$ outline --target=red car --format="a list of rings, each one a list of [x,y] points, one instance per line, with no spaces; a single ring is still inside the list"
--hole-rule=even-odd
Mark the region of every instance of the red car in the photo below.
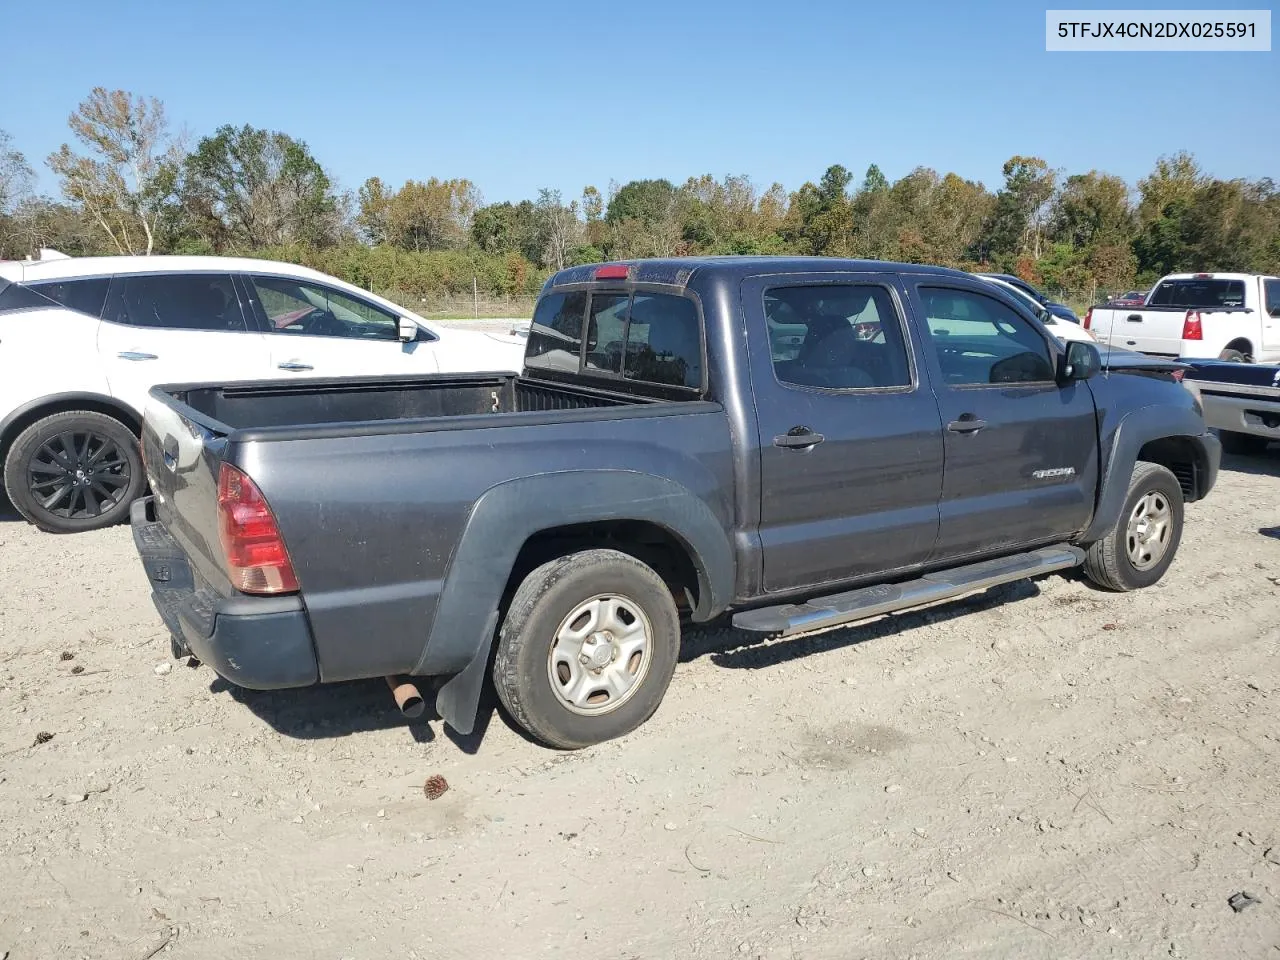
[[[1132,307],[1145,306],[1147,293],[1140,291],[1130,291],[1113,298],[1109,302],[1109,306]]]

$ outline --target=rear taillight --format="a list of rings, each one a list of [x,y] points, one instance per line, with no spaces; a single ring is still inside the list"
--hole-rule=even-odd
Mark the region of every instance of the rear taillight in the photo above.
[[[1083,318],[1082,325],[1085,330],[1091,329],[1092,311],[1093,307],[1090,307]]]
[[[220,537],[232,585],[242,592],[256,594],[280,594],[298,590],[298,583],[285,545],[274,517],[262,493],[249,477],[234,467],[224,463],[220,467],[217,499]]]
[[[1183,325],[1181,339],[1186,340],[1202,340],[1203,336],[1201,318],[1200,313],[1193,310],[1188,310]]]

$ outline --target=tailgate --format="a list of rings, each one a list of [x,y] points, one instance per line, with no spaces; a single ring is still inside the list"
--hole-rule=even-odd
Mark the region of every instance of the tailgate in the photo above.
[[[1102,336],[1110,341],[1113,346],[1143,352],[1175,357],[1181,354],[1181,340],[1185,311],[1175,310],[1153,310],[1141,308],[1120,308],[1107,311],[1111,318],[1112,329]]]
[[[194,572],[224,596],[232,593],[224,571],[218,524],[217,497],[218,476],[229,429],[192,409],[175,396],[158,387],[151,391],[144,415],[142,446],[144,465],[154,499],[155,516],[182,548],[194,567]]]

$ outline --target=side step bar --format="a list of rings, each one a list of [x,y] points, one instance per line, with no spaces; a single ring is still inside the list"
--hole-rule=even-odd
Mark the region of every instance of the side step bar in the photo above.
[[[753,609],[735,614],[732,619],[733,627],[744,631],[775,634],[785,637],[841,625],[896,611],[950,599],[1006,583],[1077,566],[1083,562],[1086,553],[1077,546],[1059,545],[1006,557],[938,571],[904,583],[875,585],[798,603]]]

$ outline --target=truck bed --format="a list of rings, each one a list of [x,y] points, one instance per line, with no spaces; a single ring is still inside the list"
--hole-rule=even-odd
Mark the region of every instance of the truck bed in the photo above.
[[[305,598],[309,638],[289,649],[309,651],[310,668],[270,681],[275,685],[404,673],[455,674],[472,655],[456,643],[477,625],[449,622],[427,660],[425,648],[446,573],[477,565],[459,599],[494,575],[505,581],[513,557],[494,560],[498,551],[516,550],[549,509],[595,522],[622,503],[628,519],[669,510],[695,511],[720,570],[730,569],[732,445],[723,406],[703,399],[661,400],[507,374],[481,374],[153,387],[144,425],[144,459],[153,494],[142,522],[162,524],[167,542],[156,561],[166,568],[167,622],[184,623],[190,637],[210,637],[218,621],[245,602],[228,580],[217,509],[221,465],[225,464],[250,475],[274,514]],[[302,601],[289,595],[251,600],[267,615],[297,619]],[[483,549],[471,560],[454,551],[466,529]],[[352,642],[377,624],[377,643]],[[270,634],[284,644],[289,635],[269,622]],[[482,493],[488,521],[475,516]]]
[[[153,393],[166,394],[202,416],[203,425],[218,433],[277,428],[303,428],[334,424],[348,424],[438,418],[593,409],[653,403],[652,399],[547,382],[510,374],[483,374],[459,376],[379,377],[277,381],[222,385],[180,385],[156,387]]]

